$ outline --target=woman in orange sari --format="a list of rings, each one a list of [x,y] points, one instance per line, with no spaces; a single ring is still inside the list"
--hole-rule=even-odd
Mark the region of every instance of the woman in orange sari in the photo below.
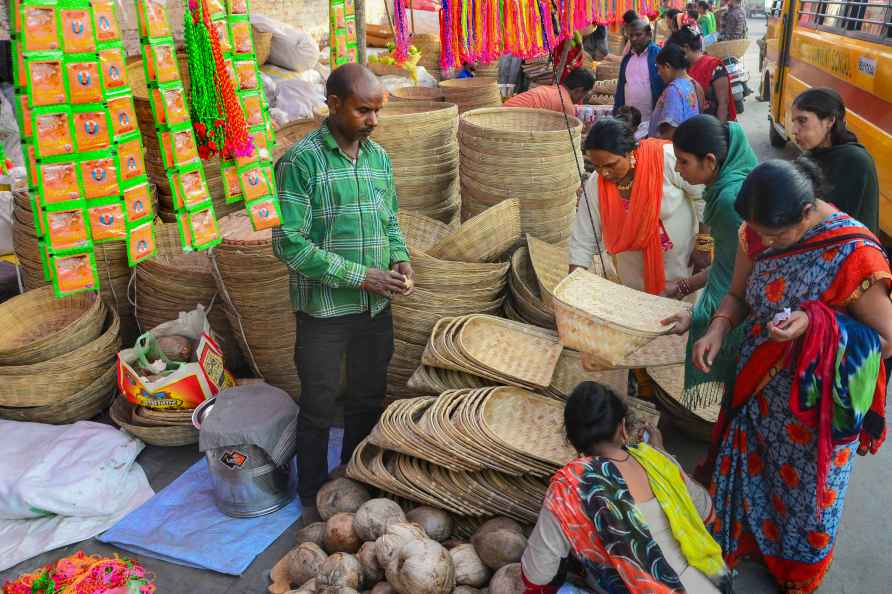
[[[820,173],[812,162],[801,158],[794,163],[772,160],[755,167],[741,188],[735,207],[744,221],[731,287],[703,336],[693,347],[694,365],[708,373],[726,337],[734,327],[743,324],[736,382],[725,398],[705,470],[711,469],[711,488],[717,516],[713,531],[731,568],[743,556],[761,557],[783,593],[804,594],[817,590],[831,562],[854,454],[875,453],[885,438],[885,386],[882,359],[892,354],[892,303],[889,298],[891,273],[883,248],[869,230],[822,199]]]

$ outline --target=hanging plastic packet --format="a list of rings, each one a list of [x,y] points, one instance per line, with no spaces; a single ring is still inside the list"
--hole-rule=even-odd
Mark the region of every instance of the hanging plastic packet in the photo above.
[[[180,198],[184,208],[189,209],[198,207],[210,199],[210,195],[207,186],[203,170],[199,164],[194,169],[179,172],[179,184]]]
[[[111,152],[106,152],[103,156],[81,160],[80,168],[84,197],[90,199],[121,195],[115,159]]]
[[[269,147],[269,142],[265,127],[254,127],[251,131],[255,149],[259,160],[268,162],[272,160],[272,156]]]
[[[57,108],[41,108],[32,114],[35,137],[36,156],[41,159],[57,155],[71,155],[74,151],[74,141],[71,128],[71,110],[67,107],[59,107]]]
[[[217,222],[212,206],[203,210],[190,213],[189,216],[192,244],[195,249],[206,249],[220,242],[220,236]]]
[[[240,94],[247,124],[250,127],[258,126],[263,124],[263,107],[260,93],[255,92],[244,92]]]
[[[93,23],[89,9],[70,9],[62,8],[60,12],[62,30],[63,48],[68,53],[87,53],[96,51],[96,42],[94,36]]]
[[[137,125],[138,125],[132,96],[127,95],[108,100],[107,105],[111,123],[112,132],[116,140],[126,135],[134,132],[138,130]]]
[[[256,61],[252,59],[247,60],[242,60],[234,61],[235,68],[238,79],[238,88],[241,90],[254,90],[258,88],[258,81]]]
[[[224,189],[224,193],[227,203],[234,203],[242,200],[240,183],[237,166],[233,163],[229,162],[221,165],[221,171]]]
[[[222,0],[207,0],[207,6],[210,17],[212,20],[216,20],[220,18],[225,18],[226,14],[226,11]]]
[[[49,210],[44,213],[46,234],[49,248],[53,251],[60,251],[72,249],[80,249],[90,247],[90,235],[83,208],[55,211]]]
[[[265,196],[271,194],[271,188],[266,174],[262,168],[258,166],[251,166],[239,171],[240,184],[244,198],[248,202]]]
[[[186,105],[184,90],[181,83],[174,83],[167,87],[151,89],[153,115],[154,114],[158,126],[167,126],[174,127],[191,122],[189,111]]]
[[[138,26],[139,24],[140,37],[145,39],[162,38],[171,36],[170,23],[166,6],[166,0],[136,0]]]
[[[92,3],[95,26],[96,38],[99,44],[118,41],[122,39],[120,26],[120,22],[117,15],[115,3],[113,0],[93,0]]]
[[[24,30],[24,9],[22,5],[23,4],[22,0],[9,0],[8,5],[10,9],[9,14],[12,19],[10,23],[11,27],[11,33],[15,35],[21,34]]]
[[[30,58],[25,61],[28,79],[27,83],[30,89],[30,94],[33,107],[44,106],[66,103],[65,83],[63,73],[61,52],[52,55],[42,54]]]
[[[226,0],[228,14],[233,15],[246,15],[248,11],[247,0]]]
[[[177,64],[176,52],[173,43],[169,41],[158,43],[150,43],[146,52],[148,59],[146,66],[147,81],[159,84],[174,82],[180,80],[180,76]]]
[[[155,255],[156,249],[154,230],[154,225],[152,221],[148,221],[129,228],[127,232],[127,245],[128,263],[131,268],[144,260]]]
[[[26,94],[16,95],[16,113],[21,136],[23,140],[29,139],[32,135],[32,123],[31,110],[29,106],[29,98]]]
[[[189,219],[189,213],[186,211],[182,211],[177,214],[177,223],[183,251],[188,252],[193,250],[191,229]]]
[[[122,48],[109,48],[99,52],[99,59],[102,78],[102,85],[104,93],[107,96],[128,86],[125,61]]]
[[[56,17],[56,10],[53,6],[27,5],[22,8],[23,14],[24,51],[46,51],[59,49],[59,35]]]
[[[269,228],[276,227],[281,225],[281,214],[278,201],[275,197],[270,196],[247,202],[246,208],[254,230],[258,231]]]
[[[145,166],[141,141],[139,134],[135,133],[129,137],[119,142],[117,146],[119,170],[121,174],[121,178],[124,182],[132,180],[145,175]]]
[[[241,18],[235,18],[230,21],[230,27],[232,38],[232,46],[235,54],[254,55],[254,45],[252,37],[251,25],[247,17]]]
[[[233,46],[229,29],[226,20],[212,21],[212,26],[216,30],[220,45],[221,52],[225,54],[231,53],[233,50]]]
[[[62,163],[44,163],[39,165],[41,206],[78,199],[80,194],[75,164],[70,162]]]
[[[106,149],[111,146],[111,138],[108,120],[108,112],[104,109],[97,111],[82,111],[78,110],[73,113],[76,146],[79,152],[83,153]]]
[[[129,223],[134,223],[154,214],[152,208],[152,203],[148,185],[147,183],[141,183],[123,190],[123,199],[126,217]]]
[[[127,239],[124,211],[124,206],[119,198],[110,198],[93,205],[88,205],[88,215],[93,243],[106,241]]]
[[[68,255],[49,255],[46,270],[50,271],[54,288],[57,296],[64,296],[83,291],[99,289],[99,279],[96,271],[95,260],[92,252],[87,253]]]
[[[198,161],[199,157],[197,147],[193,130],[191,126],[185,126],[180,129],[173,131],[166,131],[161,133],[161,147],[164,164],[166,169],[183,166]]]
[[[84,104],[101,103],[103,99],[101,80],[100,76],[99,63],[95,58],[91,60],[83,60],[78,57],[65,57],[65,68],[71,103],[76,104]]]

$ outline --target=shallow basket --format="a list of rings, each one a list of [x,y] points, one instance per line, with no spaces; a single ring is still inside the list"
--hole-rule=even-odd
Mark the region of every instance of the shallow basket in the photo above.
[[[513,142],[568,141],[567,123],[568,119],[572,133],[581,134],[582,124],[578,119],[564,114],[542,109],[520,108],[505,109],[501,108],[485,108],[466,112],[461,115],[459,126],[460,135],[475,136],[489,141],[498,140]]]
[[[552,303],[559,335],[563,346],[594,355],[609,365],[618,365],[634,352],[658,336],[668,333],[672,328],[660,325],[660,321],[680,312],[690,306],[685,303],[651,295],[614,283],[582,269],[577,269],[556,287]]]
[[[704,53],[722,59],[729,57],[733,57],[739,59],[743,58],[751,43],[750,39],[739,39],[714,43],[704,48]]]
[[[194,428],[192,424],[175,426],[142,426],[132,423],[133,407],[120,393],[115,399],[109,412],[113,422],[123,429],[150,445],[170,447],[194,444],[198,442],[199,434],[198,430]]]
[[[520,202],[516,199],[510,199],[500,203],[464,223],[458,231],[439,242],[428,252],[431,256],[444,260],[467,262],[490,262],[502,259],[506,252],[521,241]]]
[[[442,102],[444,99],[444,93],[442,89],[434,87],[408,86],[395,89],[389,93],[395,100],[402,101],[429,101]]]

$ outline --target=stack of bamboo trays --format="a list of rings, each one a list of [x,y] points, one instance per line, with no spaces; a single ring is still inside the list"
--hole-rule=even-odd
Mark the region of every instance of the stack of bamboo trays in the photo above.
[[[471,78],[453,79],[441,81],[440,86],[444,93],[445,101],[456,104],[460,114],[469,111],[482,108],[491,108],[501,106],[501,92],[498,86],[498,79],[490,77],[475,77]]]

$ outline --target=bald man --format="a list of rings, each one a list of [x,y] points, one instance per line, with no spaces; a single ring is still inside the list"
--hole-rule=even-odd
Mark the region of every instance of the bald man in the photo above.
[[[285,153],[275,166],[284,224],[273,233],[274,252],[289,268],[292,306],[296,313],[298,325],[295,359],[301,386],[297,441],[299,468],[299,493],[304,512],[302,524],[317,522],[316,493],[328,477],[327,454],[329,432],[336,415],[335,399],[339,394],[342,358],[346,357],[347,381],[344,409],[344,438],[340,464],[347,464],[357,444],[368,435],[380,417],[386,388],[386,372],[395,346],[389,300],[395,295],[411,293],[415,277],[396,216],[398,206],[390,160],[383,148],[369,138],[378,123],[378,114],[384,103],[384,90],[375,76],[364,66],[349,63],[334,70],[325,85],[330,116],[319,127]]]

